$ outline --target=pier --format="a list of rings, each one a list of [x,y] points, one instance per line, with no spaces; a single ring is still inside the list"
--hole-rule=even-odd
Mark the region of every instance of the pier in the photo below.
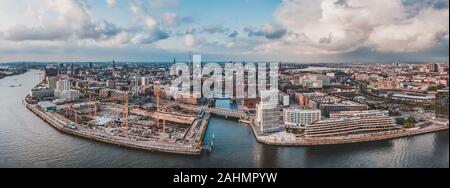
[[[193,144],[190,143],[186,144],[176,144],[159,142],[151,141],[139,141],[121,137],[115,136],[106,136],[92,131],[78,130],[71,129],[66,127],[66,123],[60,119],[56,116],[48,112],[43,111],[38,107],[34,105],[30,104],[26,104],[27,108],[54,128],[64,133],[76,136],[114,145],[143,150],[155,152],[159,152],[179,154],[188,155],[199,155],[202,151],[202,147],[201,147],[203,135],[206,130],[207,123],[209,120],[209,115],[205,116],[201,121],[199,129],[201,134],[197,133],[193,135],[196,137],[196,142]]]

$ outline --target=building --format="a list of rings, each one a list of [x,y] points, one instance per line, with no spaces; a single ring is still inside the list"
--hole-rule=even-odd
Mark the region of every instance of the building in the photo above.
[[[331,113],[330,116],[331,119],[339,119],[345,118],[364,117],[388,117],[389,115],[389,111],[372,110],[369,110],[365,111],[346,111]]]
[[[279,101],[282,106],[286,106],[285,107],[290,105],[290,99],[289,95],[288,95],[285,93],[280,91],[279,94]]]
[[[73,90],[71,89],[70,84],[70,80],[68,79],[62,79],[58,81],[56,85],[56,89],[54,92],[54,96],[59,99],[72,101],[70,100],[75,100],[79,99],[81,95],[79,91]]]
[[[335,97],[324,94],[324,93],[317,92],[315,93],[299,93],[297,97],[296,97],[301,107],[312,109],[320,109],[323,117],[329,117],[331,113],[335,112],[348,111],[359,111],[368,110],[368,106],[364,104],[360,104],[352,101],[345,100]]]
[[[438,90],[437,94],[436,95],[436,116],[439,118],[449,119],[449,90],[447,89],[443,90]]]
[[[106,82],[106,87],[110,89],[115,89],[116,87],[116,81],[113,79],[108,79]]]
[[[148,82],[148,78],[146,77],[140,77],[140,86],[147,86]]]
[[[428,64],[428,67],[427,65],[429,72],[438,72],[439,70],[439,65],[435,63],[431,63],[433,64]]]
[[[304,127],[305,126],[316,121],[321,120],[321,111],[316,109],[310,109],[306,110],[298,109],[284,109],[284,121],[285,125],[290,126]]]
[[[353,78],[356,80],[364,81],[369,79],[369,75],[367,74],[361,74],[355,73],[354,75],[353,73]]]
[[[43,102],[38,102],[38,106],[44,110],[47,111],[53,111],[57,110],[57,106],[49,101],[41,101]]]
[[[396,128],[396,124],[395,117],[390,117],[383,113],[385,112],[347,112],[341,115],[332,115],[340,117],[337,119],[332,119],[320,120],[312,123],[306,126],[305,135],[307,137],[314,138],[327,137],[348,136],[360,134],[376,133],[395,130]],[[348,118],[349,115],[354,117]]]
[[[315,102],[309,99],[316,94],[312,93],[295,93],[294,95],[294,99],[301,107],[306,108],[317,108],[317,106]]]
[[[329,117],[331,113],[345,111],[359,111],[368,110],[368,106],[364,104],[361,104],[350,101],[341,101],[343,102],[335,103],[323,104],[319,104],[319,107],[324,117]]]
[[[306,74],[308,75],[304,75],[300,78],[299,79],[300,84],[304,86],[305,87],[315,89],[320,89],[324,87],[325,86],[330,86],[331,84],[331,76],[319,74]]]
[[[257,124],[260,126],[261,132],[266,133],[275,132],[279,130],[280,124],[280,112],[278,106],[278,100],[270,101],[266,99],[262,98],[261,103],[257,105],[257,109],[256,118]],[[263,91],[261,95],[262,96],[273,96],[271,95],[277,92],[272,91]]]
[[[67,79],[63,79],[58,81],[57,82],[56,90],[60,92],[67,91],[71,90],[70,89],[70,81]]]
[[[103,98],[109,98],[114,100],[123,101],[127,98],[127,96],[128,94],[128,98],[132,98],[131,97],[130,93],[127,94],[127,92],[119,90],[111,89],[102,89],[99,91],[99,95]]]
[[[47,68],[45,69],[44,70],[44,77],[53,77],[58,75],[58,70],[55,68]]]
[[[198,105],[200,101],[200,99],[199,98],[195,98],[190,92],[185,92],[187,93],[181,93],[175,97],[174,97],[176,102],[185,104],[194,105]]]
[[[47,77],[47,79],[48,87],[52,89],[56,89],[57,85],[57,77]]]
[[[46,98],[55,96],[54,95],[54,89],[53,89],[46,87],[35,87],[37,88],[33,88],[29,93],[30,97],[36,98],[36,99],[40,100]]]

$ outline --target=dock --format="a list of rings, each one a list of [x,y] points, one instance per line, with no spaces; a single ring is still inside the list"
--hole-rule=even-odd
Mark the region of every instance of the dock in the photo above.
[[[75,130],[65,127],[66,123],[50,113],[46,112],[35,106],[31,104],[26,104],[27,108],[54,128],[60,132],[84,138],[101,142],[125,147],[148,151],[153,152],[157,152],[178,154],[187,155],[200,155],[202,151],[202,147],[199,147],[202,143],[203,134],[205,133],[206,129],[209,119],[209,115],[204,118],[203,119],[200,127],[201,133],[195,144],[172,144],[159,142],[149,141],[137,141],[126,138],[114,136],[106,137],[108,136],[100,136],[92,132],[80,130]]]

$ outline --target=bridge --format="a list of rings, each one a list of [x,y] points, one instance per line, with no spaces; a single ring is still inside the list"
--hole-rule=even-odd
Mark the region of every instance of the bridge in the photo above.
[[[246,113],[242,111],[232,110],[225,109],[219,108],[208,108],[206,111],[209,113],[216,115],[220,115],[221,116],[237,118],[242,119],[240,118],[245,118],[247,117]]]

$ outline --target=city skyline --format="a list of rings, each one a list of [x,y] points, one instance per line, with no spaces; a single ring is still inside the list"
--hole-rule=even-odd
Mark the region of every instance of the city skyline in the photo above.
[[[0,1],[0,53],[0,62],[40,61],[63,62],[81,61],[85,62],[108,61],[112,59],[119,61],[146,62],[169,62],[176,58],[181,61],[187,60],[189,52],[202,54],[206,61],[239,61],[326,62],[367,62],[382,61],[419,62],[423,61],[448,62],[449,38],[449,6],[448,0],[427,0],[423,1],[409,0],[360,1],[356,0],[239,0],[210,2],[202,0],[136,0],[128,1],[106,0],[97,1],[89,0],[62,0],[58,1],[34,0]]]

